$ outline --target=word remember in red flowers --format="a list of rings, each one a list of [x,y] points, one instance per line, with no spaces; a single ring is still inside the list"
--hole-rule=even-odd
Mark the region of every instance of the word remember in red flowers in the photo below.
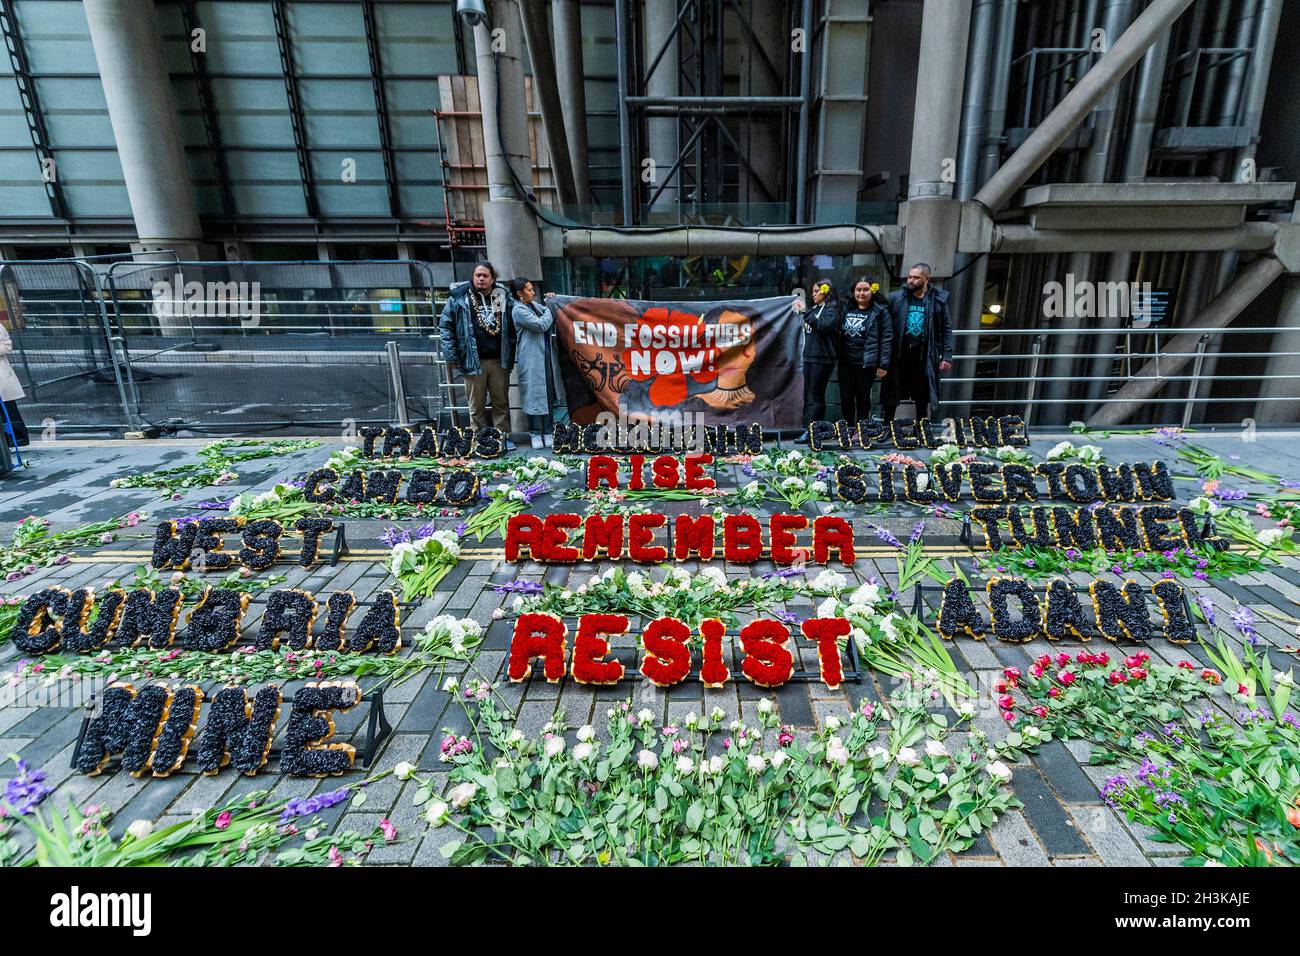
[[[611,638],[628,633],[629,621],[627,615],[603,613],[581,615],[570,653],[568,649],[569,626],[559,616],[543,613],[523,613],[517,619],[509,653],[508,678],[515,683],[531,677],[534,661],[542,661],[542,674],[548,682],[557,683],[567,675],[582,684],[615,685],[626,675],[623,663],[609,659]],[[791,636],[790,627],[776,619],[754,619],[736,635],[743,653],[741,671],[748,680],[761,687],[779,687],[790,680],[794,671],[794,656],[788,644]],[[671,687],[687,679],[693,666],[692,629],[680,619],[664,617],[648,622],[641,636],[642,657],[639,673],[658,687]],[[833,690],[844,681],[839,641],[849,636],[852,627],[845,618],[816,618],[803,621],[799,627],[804,637],[816,644],[821,681]],[[722,688],[731,677],[721,648],[726,626],[718,619],[706,619],[699,624],[700,682],[707,688]]]

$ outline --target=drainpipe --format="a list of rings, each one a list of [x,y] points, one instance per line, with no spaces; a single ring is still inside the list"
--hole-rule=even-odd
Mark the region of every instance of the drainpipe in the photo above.
[[[563,112],[564,134],[567,141],[575,193],[579,204],[592,203],[589,181],[588,163],[587,112],[586,105],[580,5],[576,0],[552,0],[552,8],[556,71],[558,87],[562,91],[561,104]]]

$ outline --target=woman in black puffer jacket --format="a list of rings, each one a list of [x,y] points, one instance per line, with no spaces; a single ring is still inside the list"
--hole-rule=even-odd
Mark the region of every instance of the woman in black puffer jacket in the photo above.
[[[837,363],[839,351],[840,309],[838,296],[829,279],[821,278],[815,282],[812,293],[812,306],[804,308],[803,358],[804,392],[804,432],[796,441],[806,443],[808,439],[807,427],[810,422],[826,419],[825,394],[828,382]]]
[[[871,414],[871,389],[877,378],[883,378],[890,363],[892,339],[892,320],[882,298],[877,298],[881,286],[869,277],[864,276],[856,281],[853,287],[853,303],[845,310],[841,324],[839,374],[842,416],[852,426],[860,420],[869,419]]]

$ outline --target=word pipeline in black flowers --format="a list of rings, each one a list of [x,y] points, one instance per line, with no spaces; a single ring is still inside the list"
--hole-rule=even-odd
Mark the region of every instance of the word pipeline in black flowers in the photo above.
[[[506,434],[491,426],[476,429],[469,427],[454,427],[442,435],[429,425],[417,430],[403,426],[363,426],[356,432],[362,440],[361,454],[364,459],[379,459],[408,460],[413,458],[480,459],[499,459],[506,451]]]
[[[286,529],[279,521],[272,519],[249,520],[236,516],[222,516],[180,521],[167,519],[156,527],[150,565],[157,570],[194,570],[203,572],[228,570],[236,565],[254,571],[263,571],[277,562],[282,555],[281,544]],[[293,528],[302,538],[296,562],[302,567],[309,568],[319,560],[321,537],[338,529],[330,518],[304,517],[295,520]],[[225,551],[226,535],[239,535],[240,548],[236,551]]]
[[[258,689],[251,699],[243,687],[223,687],[209,697],[197,686],[150,683],[137,690],[131,683],[117,682],[105,691],[99,713],[88,721],[74,756],[74,768],[83,775],[99,775],[118,757],[120,769],[136,777],[166,777],[180,770],[188,758],[195,769],[205,775],[215,775],[228,766],[240,774],[255,775],[264,768],[271,753],[273,737],[282,715],[284,698],[280,687],[272,684]],[[354,745],[331,740],[335,731],[333,714],[350,710],[363,700],[359,686],[350,682],[309,682],[293,696],[280,755],[280,772],[296,776],[319,777],[340,775],[352,769],[357,755]],[[200,714],[206,697],[208,701],[206,722],[199,732]]]
[[[93,588],[47,587],[27,597],[19,609],[9,637],[23,654],[36,655],[52,653],[88,654],[139,647],[220,653],[239,647],[274,651],[283,644],[294,650],[394,654],[402,647],[399,603],[393,590],[380,591],[351,626],[351,619],[360,606],[353,591],[335,591],[322,603],[310,592],[289,588],[270,590],[255,638],[244,633],[243,621],[252,599],[249,593],[209,586],[188,609],[184,633],[177,634],[185,602],[182,592],[173,588],[160,590],[111,588],[97,595]]]
[[[1040,594],[1023,579],[1012,577],[994,577],[986,583],[988,615],[978,608],[965,581],[954,580],[944,587],[935,629],[947,640],[963,634],[981,641],[990,633],[999,640],[1018,643],[1034,640],[1039,634],[1053,641],[1071,637],[1087,641],[1097,634],[1110,641],[1148,642],[1158,635],[1175,644],[1190,643],[1196,636],[1183,586],[1173,580],[1162,579],[1146,588],[1129,579],[1121,587],[1107,580],[1092,580],[1086,593],[1092,609],[1091,621],[1077,590],[1065,579],[1052,580]],[[1160,621],[1153,621],[1148,610],[1148,595],[1154,602]]]
[[[851,425],[846,421],[814,421],[809,427],[809,443],[812,450],[846,451],[882,447],[906,450],[921,448],[933,449],[945,445],[982,448],[1023,447],[1030,443],[1024,421],[1018,416],[1003,416],[998,418],[946,419],[938,423],[929,419],[911,420],[897,419],[890,422],[864,421]]]

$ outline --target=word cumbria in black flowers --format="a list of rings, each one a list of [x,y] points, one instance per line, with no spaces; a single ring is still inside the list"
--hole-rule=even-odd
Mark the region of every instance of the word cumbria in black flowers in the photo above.
[[[251,601],[250,594],[220,587],[206,587],[196,603],[189,607],[184,632],[177,633],[185,603],[182,591],[172,588],[160,590],[111,588],[97,595],[94,589],[50,587],[31,594],[20,607],[9,637],[24,655],[55,653],[91,654],[106,650],[146,647],[157,650],[177,647],[184,650],[217,653],[248,645],[257,650],[277,650],[282,643],[294,650],[394,653],[401,648],[399,605],[393,590],[380,591],[352,627],[351,619],[359,604],[352,591],[336,591],[322,603],[310,592],[286,587],[269,592],[256,638],[247,638],[242,623]]]
[[[244,775],[255,775],[266,765],[284,701],[280,686],[263,686],[251,700],[243,687],[224,687],[210,697],[206,726],[196,734],[205,693],[195,685],[149,684],[139,690],[129,683],[114,683],[104,693],[100,713],[88,722],[75,754],[74,768],[83,775],[99,775],[118,756],[121,768],[134,776],[166,777],[181,769],[190,753],[199,772],[213,776],[229,765]],[[294,695],[280,755],[280,771],[289,775],[319,777],[338,775],[351,769],[357,753],[353,745],[331,741],[334,731],[333,713],[350,710],[362,701],[359,686],[350,682],[309,682]]]

